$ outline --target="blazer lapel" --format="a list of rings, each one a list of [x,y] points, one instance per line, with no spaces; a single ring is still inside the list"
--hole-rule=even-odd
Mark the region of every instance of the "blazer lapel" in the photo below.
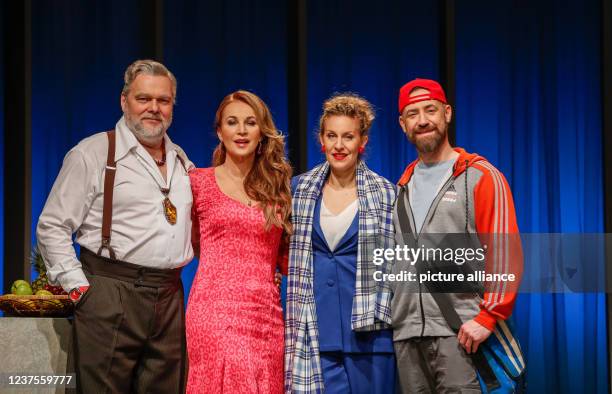
[[[335,251],[338,251],[345,247],[347,243],[351,240],[351,238],[357,234],[359,226],[359,213],[358,210],[351,223],[351,224],[337,245]]]
[[[324,234],[321,227],[320,218],[321,204],[322,198],[318,198],[315,207],[314,211],[313,224],[313,233],[316,233],[316,235],[321,241],[327,250],[331,251],[330,247]],[[313,234],[313,241],[315,237]]]

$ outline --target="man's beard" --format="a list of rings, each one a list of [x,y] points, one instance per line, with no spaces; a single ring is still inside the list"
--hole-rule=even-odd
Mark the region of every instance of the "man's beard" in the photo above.
[[[418,137],[417,132],[408,133],[408,139],[415,145],[418,152],[421,153],[431,153],[437,150],[443,141],[447,131],[447,126],[442,132],[436,127],[432,130],[433,134],[426,137]]]
[[[129,129],[134,133],[138,140],[143,142],[154,143],[158,141],[162,137],[169,127],[172,121],[172,118],[166,121],[160,116],[148,116],[148,118],[158,120],[162,123],[155,127],[146,127],[141,120],[134,120],[129,114],[124,112],[126,123]]]

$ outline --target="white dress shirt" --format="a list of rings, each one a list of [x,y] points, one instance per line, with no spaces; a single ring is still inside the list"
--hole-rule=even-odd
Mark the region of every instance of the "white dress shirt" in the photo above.
[[[164,268],[174,268],[182,266],[191,261],[194,253],[191,244],[191,217],[192,197],[189,176],[177,156],[181,155],[188,171],[194,167],[181,149],[165,136],[167,172],[167,183],[152,158],[128,128],[123,116],[116,125],[116,173],[114,185],[111,243],[117,259],[147,267]],[[76,232],[76,243],[96,253],[101,245],[104,181],[108,147],[107,133],[99,133],[83,140],[68,152],[39,219],[37,230],[38,245],[46,264],[48,278],[53,283],[59,283],[66,290],[89,284],[82,270],[73,245],[72,234]],[[174,226],[167,222],[162,204],[165,197],[160,191],[160,187],[170,188],[169,198],[177,209],[177,221]],[[108,251],[104,248],[103,255],[108,257]]]

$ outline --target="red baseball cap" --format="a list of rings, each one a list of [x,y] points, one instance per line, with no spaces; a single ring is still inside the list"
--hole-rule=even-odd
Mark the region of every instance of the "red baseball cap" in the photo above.
[[[400,114],[407,105],[418,102],[432,99],[437,100],[447,105],[447,100],[444,91],[439,83],[433,80],[416,78],[402,86],[399,92],[399,110]],[[429,91],[423,94],[410,97],[410,93],[418,87]]]

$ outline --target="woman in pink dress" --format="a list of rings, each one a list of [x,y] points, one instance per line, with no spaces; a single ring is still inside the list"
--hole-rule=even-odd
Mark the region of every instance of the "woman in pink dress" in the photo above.
[[[287,239],[291,232],[290,215],[290,186],[291,168],[284,158],[284,140],[274,125],[269,109],[259,97],[247,91],[237,91],[225,97],[216,112],[215,125],[220,144],[214,152],[213,167],[193,170],[190,175],[193,194],[194,246],[199,251],[199,266],[190,291],[186,321],[187,345],[189,361],[187,393],[283,393],[283,363],[284,331],[279,289],[273,280],[278,267],[286,275]]]

